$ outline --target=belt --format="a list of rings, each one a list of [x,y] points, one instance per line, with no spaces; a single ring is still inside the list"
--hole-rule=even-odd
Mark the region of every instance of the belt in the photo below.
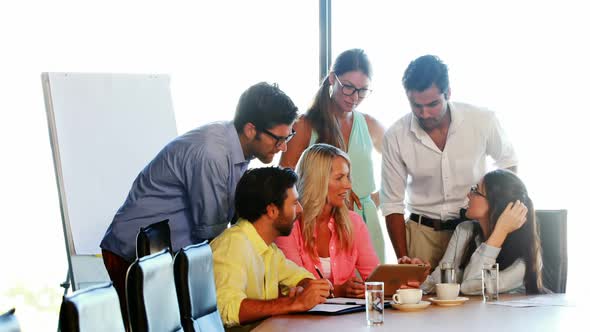
[[[410,216],[410,220],[414,221],[422,225],[433,228],[435,231],[448,230],[453,230],[461,223],[467,219],[463,218],[453,219],[447,220],[445,221],[437,219],[433,219],[420,215],[412,213]]]

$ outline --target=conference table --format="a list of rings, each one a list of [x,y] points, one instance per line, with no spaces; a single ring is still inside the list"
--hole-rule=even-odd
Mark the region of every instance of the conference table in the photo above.
[[[358,331],[467,331],[526,332],[549,331],[590,331],[590,309],[587,304],[565,294],[550,294],[533,296],[515,295],[501,295],[500,304],[483,303],[480,296],[469,296],[469,300],[461,305],[450,307],[442,307],[433,303],[424,310],[412,312],[399,311],[392,308],[385,309],[384,316],[384,324],[377,326],[366,326],[365,311],[334,316],[325,316],[305,314],[282,315],[269,318],[260,323],[253,331],[259,332],[272,331],[335,332]],[[535,302],[537,306],[515,307],[516,303],[525,301]],[[434,295],[425,295],[422,300],[427,300]]]

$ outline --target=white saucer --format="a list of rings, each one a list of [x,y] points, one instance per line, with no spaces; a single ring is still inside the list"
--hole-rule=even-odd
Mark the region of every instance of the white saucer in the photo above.
[[[421,301],[417,304],[401,304],[391,303],[392,307],[401,311],[416,311],[424,309],[428,307],[431,303],[428,301]]]
[[[457,297],[456,299],[450,300],[441,300],[436,297],[429,298],[429,300],[440,306],[455,306],[463,304],[464,302],[469,300],[469,298],[465,297]]]

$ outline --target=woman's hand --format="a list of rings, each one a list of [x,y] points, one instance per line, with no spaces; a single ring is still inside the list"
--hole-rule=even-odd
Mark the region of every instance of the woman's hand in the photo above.
[[[354,209],[354,208],[355,203],[358,209],[362,209],[362,205],[359,198],[354,192],[355,191],[350,190],[349,199],[347,203],[348,207],[349,210],[353,211]]]
[[[522,227],[526,220],[528,209],[523,203],[518,200],[516,202],[512,202],[508,203],[505,209],[498,219],[494,231],[497,229],[508,234]]]
[[[361,298],[365,297],[364,296],[365,288],[363,281],[359,278],[355,276],[348,280],[343,284],[335,286],[335,295],[338,297]]]
[[[518,200],[515,202],[510,202],[500,216],[490,236],[486,242],[489,245],[498,248],[502,246],[508,234],[513,232],[522,227],[526,221],[528,209],[523,203]]]

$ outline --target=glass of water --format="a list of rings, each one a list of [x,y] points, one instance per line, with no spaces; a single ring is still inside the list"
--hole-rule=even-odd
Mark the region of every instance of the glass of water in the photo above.
[[[482,297],[484,302],[498,301],[499,297],[499,267],[498,262],[494,264],[484,265],[482,269]]]
[[[383,324],[384,318],[384,282],[366,282],[365,285],[366,312],[366,316],[367,324],[370,326]]]
[[[452,263],[448,262],[443,262],[441,265],[440,271],[441,275],[441,283],[456,283],[455,270]]]

